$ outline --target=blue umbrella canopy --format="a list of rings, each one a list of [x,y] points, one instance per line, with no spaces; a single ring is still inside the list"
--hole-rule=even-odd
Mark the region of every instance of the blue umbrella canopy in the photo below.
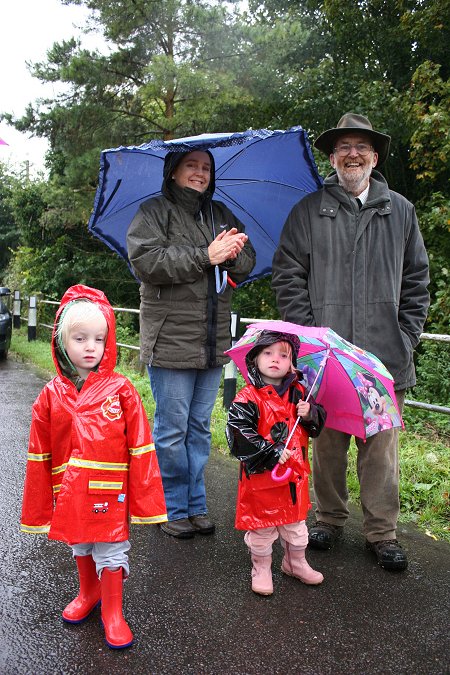
[[[126,236],[128,228],[141,203],[161,193],[164,159],[167,153],[175,151],[209,150],[213,154],[216,166],[214,199],[225,203],[244,225],[257,254],[256,266],[247,281],[258,279],[271,273],[272,258],[278,243],[283,225],[292,207],[307,194],[318,189],[322,183],[309,144],[306,131],[298,125],[285,131],[253,130],[236,133],[207,134],[168,141],[154,140],[142,145],[108,149],[101,152],[99,183],[88,228],[96,236],[127,261]]]

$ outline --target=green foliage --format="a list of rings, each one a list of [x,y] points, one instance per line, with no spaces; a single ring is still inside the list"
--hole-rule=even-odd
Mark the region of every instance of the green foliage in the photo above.
[[[44,339],[40,339],[33,341],[28,341],[26,328],[23,327],[19,330],[13,329],[12,340],[10,354],[14,354],[15,357],[26,363],[33,364],[39,371],[42,376],[49,379],[57,374],[56,373],[51,355],[49,338],[51,334],[44,335]]]
[[[449,333],[450,299],[450,199],[438,192],[423,198],[418,207],[418,216],[429,256],[431,285],[430,283],[431,303],[428,317],[427,330],[438,333]]]
[[[33,74],[43,82],[63,81],[69,87],[53,101],[37,102],[36,108],[29,107],[25,116],[19,120],[6,113],[3,117],[16,126],[50,138],[52,151],[50,155],[52,174],[73,185],[95,182],[100,149],[126,144],[138,144],[153,137],[172,138],[211,130],[211,120],[217,117],[218,131],[230,120],[230,113],[235,106],[240,109],[247,96],[246,90],[238,84],[236,75],[241,71],[239,41],[240,31],[238,17],[233,18],[226,7],[200,1],[186,3],[178,0],[161,3],[136,0],[131,11],[129,2],[121,0],[92,0],[86,3],[93,11],[92,27],[104,36],[110,49],[108,53],[88,52],[73,39],[55,44],[47,54],[47,61],[34,64]],[[227,118],[220,114],[221,108],[226,109]]]
[[[59,300],[68,287],[79,283],[98,288],[105,292],[111,303],[116,306],[137,307],[139,302],[138,284],[129,271],[124,261],[106,250],[100,242],[96,242],[93,251],[87,247],[87,232],[84,238],[77,239],[75,235],[66,234],[55,240],[52,246],[47,246],[41,249],[20,246],[13,252],[10,264],[4,276],[6,284],[12,289],[21,291],[22,295],[39,295],[48,299]]]
[[[418,67],[413,76],[408,95],[404,102],[404,108],[414,130],[410,138],[411,150],[411,168],[416,171],[416,176],[419,181],[426,181],[438,188],[442,179],[448,186],[448,173],[450,145],[450,80],[444,81],[439,74],[442,65],[427,60]]]
[[[19,243],[19,231],[15,220],[11,203],[11,197],[13,193],[15,184],[15,177],[8,171],[6,166],[0,163],[0,279],[1,279],[10,259],[11,251]]]
[[[45,242],[49,241],[43,228],[40,220],[48,204],[47,200],[46,187],[44,183],[36,181],[37,182],[28,182],[12,191],[10,202],[14,218],[20,234],[20,241],[23,245],[32,247],[41,245]]]
[[[280,319],[279,314],[276,304],[275,295],[271,287],[271,275],[264,278],[242,286],[236,290],[233,296],[233,300],[232,309],[240,314],[241,317],[253,318]]]
[[[407,34],[411,36],[419,62],[430,59],[435,63],[442,65],[444,78],[449,78],[450,63],[448,57],[448,46],[450,42],[450,6],[447,0],[427,0],[427,2],[403,3],[408,5],[401,17],[401,23]]]
[[[411,436],[406,440],[402,434],[400,446],[400,489],[401,519],[405,521],[411,520],[419,525],[423,529],[433,532],[438,538],[450,541],[450,508],[449,491],[450,469],[450,455],[448,451],[448,446],[439,443],[431,444],[427,438]]]
[[[446,406],[450,406],[450,342],[444,342],[424,341],[421,346],[420,360],[417,365],[417,374],[418,384],[414,389],[414,398],[426,402]]]
[[[423,427],[420,433],[404,432],[400,434],[399,445],[400,467],[400,521],[407,522],[413,522],[430,535],[450,542],[450,529],[449,525],[450,511],[449,489],[450,471],[450,457],[447,444],[436,439],[425,436]],[[359,505],[359,484],[356,471],[357,448],[352,439],[349,454],[347,481],[351,500]]]

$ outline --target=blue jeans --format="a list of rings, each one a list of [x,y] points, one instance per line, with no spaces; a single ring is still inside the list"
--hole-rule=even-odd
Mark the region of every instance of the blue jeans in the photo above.
[[[152,391],[156,406],[153,432],[158,460],[162,478],[169,521],[207,513],[206,492],[204,481],[204,468],[209,458],[211,437],[210,428],[211,415],[218,392],[223,367],[211,368],[206,370],[188,369],[170,369],[151,366],[148,369]]]

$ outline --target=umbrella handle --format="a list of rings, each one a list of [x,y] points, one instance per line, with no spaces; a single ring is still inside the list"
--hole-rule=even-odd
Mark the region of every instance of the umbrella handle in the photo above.
[[[228,276],[227,271],[223,271],[222,278],[220,272],[219,267],[217,264],[215,267],[215,272],[216,290],[217,294],[222,294],[225,290],[227,286],[227,284]]]
[[[292,472],[292,470],[290,467],[286,468],[286,469],[282,475],[278,475],[277,472],[278,468],[283,465],[281,465],[277,463],[271,472],[271,478],[276,482],[281,482],[289,478]]]

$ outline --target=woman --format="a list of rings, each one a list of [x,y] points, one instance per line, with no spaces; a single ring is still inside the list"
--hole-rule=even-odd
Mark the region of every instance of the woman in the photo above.
[[[141,205],[128,230],[127,243],[130,262],[141,283],[140,328],[141,360],[148,365],[151,387],[156,404],[154,435],[166,500],[169,521],[160,526],[167,534],[181,538],[191,538],[195,533],[212,534],[215,528],[207,513],[204,469],[210,453],[210,418],[219,387],[223,365],[227,360],[223,352],[230,347],[230,313],[232,286],[243,281],[254,267],[256,256],[242,225],[225,205],[212,199],[215,186],[213,156],[207,151],[196,150],[189,152],[171,152],[166,156],[163,173],[162,195],[148,200]]]

